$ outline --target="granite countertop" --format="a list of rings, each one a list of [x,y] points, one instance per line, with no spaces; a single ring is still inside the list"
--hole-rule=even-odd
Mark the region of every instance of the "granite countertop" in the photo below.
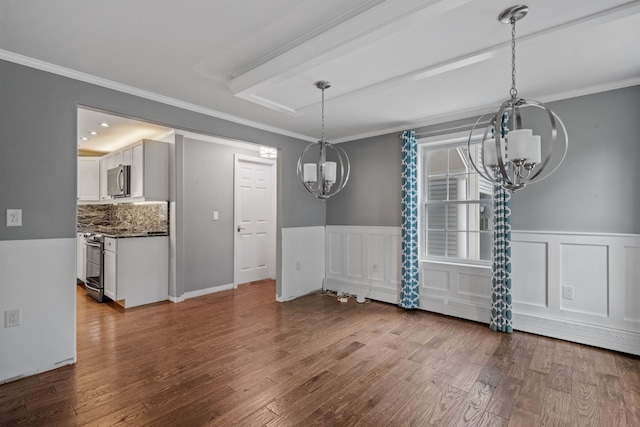
[[[167,232],[133,232],[129,231],[115,232],[112,231],[110,232],[101,233],[106,237],[118,238],[151,237],[165,237],[170,234]]]

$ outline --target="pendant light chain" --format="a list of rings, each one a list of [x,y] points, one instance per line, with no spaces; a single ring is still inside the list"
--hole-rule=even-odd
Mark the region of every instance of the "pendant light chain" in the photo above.
[[[321,140],[324,141],[325,139],[324,137],[325,119],[324,107],[325,103],[325,97],[324,93],[325,89],[326,88],[322,87],[321,92],[322,93],[321,98]]]
[[[516,32],[515,27],[516,19],[514,16],[511,20],[512,32],[511,30],[512,41],[511,45],[512,61],[512,86],[510,90],[510,94],[514,100],[517,96],[516,81],[516,52],[515,48]]]

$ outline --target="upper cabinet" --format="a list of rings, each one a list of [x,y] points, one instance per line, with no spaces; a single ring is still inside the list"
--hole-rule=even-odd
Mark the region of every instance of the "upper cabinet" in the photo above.
[[[142,140],[102,157],[103,164],[100,169],[101,177],[101,199],[120,202],[147,201],[167,201],[169,196],[169,144],[164,142],[149,140]],[[130,196],[114,198],[107,194],[107,171],[120,165],[130,165]]]
[[[78,157],[77,174],[77,197],[79,201],[96,201],[100,200],[100,179],[101,175],[100,170],[100,157]]]
[[[78,157],[78,200],[84,202],[102,201],[104,203],[116,202],[165,201],[169,199],[169,143],[150,140],[142,140],[99,158]],[[130,165],[130,195],[126,197],[113,197],[108,195],[107,171],[120,165]]]

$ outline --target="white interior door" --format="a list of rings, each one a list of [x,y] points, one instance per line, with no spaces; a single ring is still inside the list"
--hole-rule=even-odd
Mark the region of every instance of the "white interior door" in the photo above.
[[[269,159],[253,158],[248,156],[236,155],[235,160],[234,206],[235,216],[235,270],[234,285],[275,277],[275,193],[275,161]]]

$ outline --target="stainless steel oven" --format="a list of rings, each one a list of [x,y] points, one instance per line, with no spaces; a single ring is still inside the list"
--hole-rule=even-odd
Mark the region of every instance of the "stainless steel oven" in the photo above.
[[[102,235],[94,234],[87,237],[86,242],[86,264],[85,262],[86,274],[85,289],[88,294],[99,302],[104,302],[104,239]]]

